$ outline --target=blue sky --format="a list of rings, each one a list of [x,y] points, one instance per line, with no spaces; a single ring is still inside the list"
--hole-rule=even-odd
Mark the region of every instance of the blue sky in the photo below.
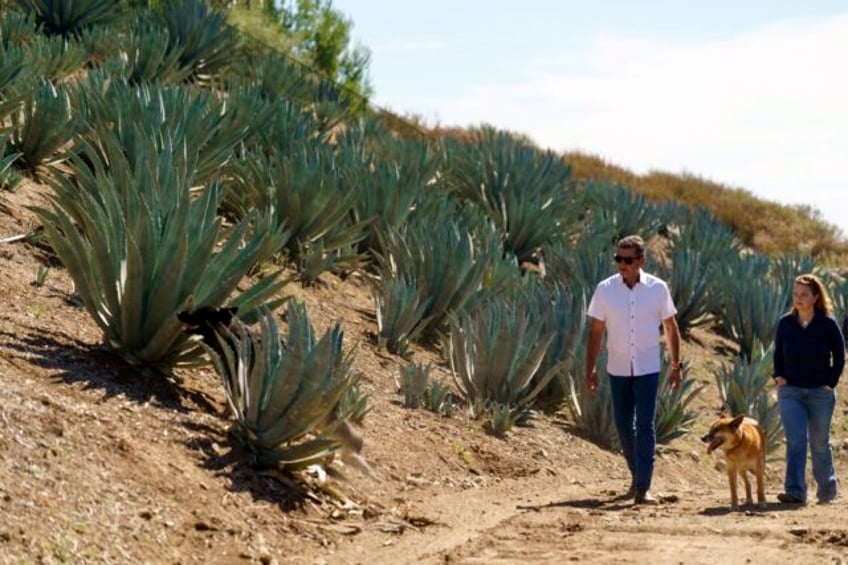
[[[428,124],[465,126],[483,123],[526,134],[541,146],[560,151],[584,151],[640,174],[653,170],[695,174],[782,203],[811,205],[848,235],[848,73],[844,72],[848,49],[848,1],[714,0],[707,2],[628,0],[540,0],[525,2],[469,0],[414,2],[379,0],[333,0],[333,6],[353,21],[352,39],[371,49],[370,77],[375,90],[374,103],[399,113],[422,116]]]

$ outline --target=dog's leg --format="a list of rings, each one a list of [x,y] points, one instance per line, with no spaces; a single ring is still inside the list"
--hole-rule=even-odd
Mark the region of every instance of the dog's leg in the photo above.
[[[742,469],[741,474],[744,482],[746,495],[746,505],[753,505],[752,490],[751,482],[750,482],[747,469]]]
[[[762,508],[766,507],[766,502],[764,490],[764,473],[765,471],[764,458],[760,462],[759,460],[755,470],[756,474],[757,491],[758,507]]]
[[[738,509],[737,481],[738,477],[738,470],[735,464],[729,463],[727,470],[729,482],[731,493],[731,509]]]

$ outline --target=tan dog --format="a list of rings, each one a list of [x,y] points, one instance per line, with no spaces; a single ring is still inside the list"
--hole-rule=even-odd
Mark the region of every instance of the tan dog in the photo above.
[[[737,484],[737,475],[741,475],[745,484],[746,496],[746,504],[753,505],[751,485],[746,471],[752,471],[756,474],[758,506],[765,507],[764,480],[766,445],[765,433],[756,420],[741,415],[734,417],[720,417],[712,424],[708,433],[701,438],[703,442],[708,444],[707,453],[711,453],[718,448],[724,451],[727,462],[727,470],[731,493],[731,507],[735,509],[738,505]]]

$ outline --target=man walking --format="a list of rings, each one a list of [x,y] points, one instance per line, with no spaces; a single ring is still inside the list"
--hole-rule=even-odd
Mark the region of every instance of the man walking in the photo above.
[[[632,479],[629,494],[637,504],[658,504],[657,500],[650,492],[654,464],[656,437],[654,423],[660,371],[660,326],[663,327],[671,364],[670,383],[673,388],[679,387],[681,382],[680,361],[680,333],[675,317],[676,311],[666,282],[641,270],[645,263],[645,243],[639,235],[631,235],[619,240],[614,258],[619,273],[599,282],[586,312],[590,319],[585,364],[585,377],[588,390],[594,394],[598,386],[596,365],[605,332],[607,339],[607,371],[609,375],[615,424]]]

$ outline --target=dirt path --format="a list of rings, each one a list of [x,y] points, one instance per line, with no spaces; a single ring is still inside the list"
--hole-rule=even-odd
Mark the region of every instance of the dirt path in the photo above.
[[[636,507],[616,495],[617,482],[591,486],[560,484],[548,477],[538,480],[506,480],[483,493],[470,490],[459,494],[436,495],[415,508],[418,518],[434,520],[429,527],[392,534],[377,528],[368,529],[316,562],[331,563],[560,563],[568,561],[587,563],[723,563],[848,563],[848,510],[844,503],[795,507],[770,501],[764,509],[729,511],[726,490],[710,488],[663,494],[663,503],[657,507]]]

